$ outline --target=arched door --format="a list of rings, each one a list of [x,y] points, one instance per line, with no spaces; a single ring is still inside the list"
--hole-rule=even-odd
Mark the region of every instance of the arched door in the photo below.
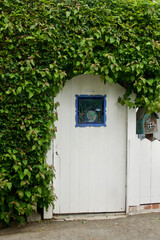
[[[100,80],[100,76],[84,75],[80,75],[67,82],[62,92],[54,99],[60,103],[58,110],[57,133],[54,145],[54,163],[56,171],[55,188],[55,192],[58,198],[55,204],[54,213],[60,214],[69,213],[110,212],[121,212],[125,211],[125,191],[126,169],[126,107],[120,105],[117,101],[118,97],[123,95],[124,89],[118,85],[103,84]],[[97,96],[102,97],[102,101],[99,100],[93,101]],[[102,124],[94,125],[94,121],[101,121]],[[104,115],[101,117],[98,119],[98,114]],[[80,98],[86,96],[86,100]],[[82,115],[84,118],[79,119]],[[90,102],[87,102],[88,97]],[[78,125],[78,120],[81,125]]]

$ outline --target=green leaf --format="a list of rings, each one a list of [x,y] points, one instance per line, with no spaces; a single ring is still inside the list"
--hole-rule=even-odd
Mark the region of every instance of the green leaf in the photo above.
[[[20,189],[19,191],[17,191],[18,194],[21,199],[23,198],[24,194]]]
[[[140,92],[141,90],[142,89],[140,85],[137,86],[137,91]]]
[[[55,74],[54,72],[54,77],[57,78],[59,77],[59,73],[57,71]]]
[[[22,89],[23,88],[19,86],[17,89],[17,94],[21,93]]]
[[[27,169],[24,170],[24,175],[27,175],[30,180],[31,177],[31,172]]]
[[[15,161],[16,159],[16,157],[13,153],[12,156]]]
[[[46,76],[46,72],[44,71],[40,71],[41,76],[44,77]]]
[[[37,26],[35,25],[31,25],[30,28],[31,30],[35,28]]]
[[[94,33],[94,34],[97,38],[98,40],[100,38],[100,34],[97,32]]]
[[[42,86],[42,82],[40,81],[38,81],[37,84],[38,88],[41,84]]]
[[[140,68],[143,69],[144,68],[144,64],[142,63],[140,63]]]
[[[24,177],[24,173],[21,171],[20,170],[19,175],[19,176],[22,181]]]
[[[28,161],[27,160],[23,160],[22,163],[25,165],[27,165]]]
[[[50,110],[50,105],[47,103],[45,104],[48,111]]]
[[[105,75],[105,80],[111,83],[111,84],[114,83],[113,79],[107,75]]]
[[[108,42],[109,38],[110,37],[106,35],[105,37],[105,41]]]
[[[10,190],[12,186],[12,184],[13,183],[9,182],[7,184],[8,189]]]
[[[36,149],[36,145],[33,145],[32,148],[32,150],[35,150]]]
[[[29,92],[29,99],[33,97],[34,93],[30,91]]]
[[[139,75],[140,74],[142,70],[139,68],[136,69],[137,75]]]
[[[86,41],[84,38],[80,43],[80,46],[84,46]]]
[[[144,99],[147,105],[151,104],[150,103],[150,102],[146,96],[145,99]]]
[[[17,164],[13,165],[13,167],[16,173],[18,171],[19,167],[19,165],[15,165]]]
[[[40,194],[42,194],[42,189],[43,188],[39,187],[37,189]]]
[[[115,38],[111,37],[110,38],[110,43],[113,44],[111,43],[115,42]]]
[[[10,94],[12,91],[11,90],[7,90],[6,93],[6,94]]]
[[[71,12],[70,11],[66,11],[66,17],[68,18],[71,14]]]
[[[53,64],[49,64],[50,69],[52,70],[54,67],[54,65]]]
[[[25,191],[25,195],[29,198],[31,197],[31,192],[29,191]]]
[[[14,78],[15,76],[15,74],[11,73],[10,76],[10,78]]]
[[[107,76],[109,72],[108,68],[105,68],[105,73]]]
[[[30,132],[26,134],[27,139],[30,141],[31,133],[32,132]]]
[[[136,46],[136,48],[139,52],[140,50],[140,46]]]
[[[76,15],[78,13],[78,9],[75,9],[74,11],[74,15]]]

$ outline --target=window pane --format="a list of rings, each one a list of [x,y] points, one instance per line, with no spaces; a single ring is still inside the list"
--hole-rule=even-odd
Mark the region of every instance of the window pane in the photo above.
[[[88,124],[103,124],[104,122],[104,97],[87,97],[83,98],[79,97],[78,102],[78,123],[81,124],[87,123]]]

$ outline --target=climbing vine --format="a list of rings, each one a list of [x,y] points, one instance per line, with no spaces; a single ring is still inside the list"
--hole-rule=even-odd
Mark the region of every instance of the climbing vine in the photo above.
[[[104,82],[108,81],[112,84],[118,83],[127,89],[123,98],[119,99],[120,104],[126,104],[130,107],[145,107],[148,113],[160,111],[160,35],[160,2],[148,0],[83,0],[40,0],[36,1],[22,0],[2,0],[0,4],[0,129],[0,220],[8,223],[12,220],[25,221],[25,217],[38,207],[46,207],[55,200],[52,187],[54,174],[53,167],[45,164],[46,154],[52,140],[55,136],[56,129],[54,123],[57,119],[55,97],[66,81],[79,74],[99,74]],[[130,100],[133,93],[135,98]]]

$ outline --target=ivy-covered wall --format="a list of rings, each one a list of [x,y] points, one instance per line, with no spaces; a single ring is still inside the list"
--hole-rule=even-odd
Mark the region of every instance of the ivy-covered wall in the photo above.
[[[51,138],[55,136],[56,129],[53,124],[57,118],[56,109],[54,98],[67,80],[79,74],[88,73],[101,75],[104,82],[119,83],[127,89],[123,99],[118,99],[122,104],[126,104],[130,107],[144,106],[149,113],[160,111],[160,42],[160,2],[148,0],[86,0],[82,1],[62,0],[41,0],[37,1],[23,0],[2,0],[0,4],[0,220],[8,223],[13,219],[20,221],[25,221],[25,217],[38,207],[48,206],[54,199],[53,190],[49,185],[53,178],[54,172],[51,166],[47,166],[45,162],[46,154],[51,142]],[[136,97],[134,102],[130,102],[130,95],[133,91]]]

